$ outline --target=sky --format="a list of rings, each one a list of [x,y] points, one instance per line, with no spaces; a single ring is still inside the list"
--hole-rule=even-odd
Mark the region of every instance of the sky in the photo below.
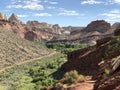
[[[91,21],[100,20],[105,20],[110,23],[112,24],[116,22],[120,22],[120,0],[0,0],[0,12],[6,14],[7,17],[9,18],[12,13],[15,13],[19,18],[21,20],[25,23],[29,20],[32,21],[36,20],[40,22],[46,22],[50,24],[58,24],[61,26],[85,26],[91,22]]]

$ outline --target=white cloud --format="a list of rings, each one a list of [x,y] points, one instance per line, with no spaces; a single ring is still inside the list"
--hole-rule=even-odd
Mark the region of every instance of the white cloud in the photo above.
[[[24,9],[37,10],[43,10],[44,8],[44,6],[40,4],[40,1],[38,0],[31,0],[27,1],[29,0],[21,1],[20,0],[15,2],[17,2],[17,4],[8,5],[7,8],[19,8]],[[13,2],[15,3],[14,0]],[[21,3],[22,1],[22,5]],[[19,3],[21,4],[18,4]]]
[[[29,16],[27,15],[17,15],[18,17],[23,18]]]
[[[59,15],[68,16],[78,16],[79,14],[79,13],[73,10],[66,10],[62,8],[60,8],[60,10],[61,12],[57,15],[61,16]]]
[[[100,15],[105,16],[106,16],[106,18],[114,20],[113,19],[115,20],[120,19],[120,10],[116,9],[111,11],[110,11],[107,13],[100,14]]]
[[[109,12],[115,14],[120,14],[120,10],[116,9]]]
[[[55,9],[55,7],[54,7],[49,6],[49,7],[46,8],[50,9]]]
[[[19,5],[10,5],[6,7],[8,8],[23,8],[23,6],[18,4]]]
[[[37,13],[32,16],[34,16],[38,17],[45,16],[52,16],[52,14],[48,13]]]
[[[120,4],[120,0],[109,0],[109,3],[112,4]]]
[[[58,4],[58,2],[48,2],[51,4]]]
[[[93,0],[85,0],[80,3],[82,4],[88,4],[92,5],[95,4],[99,4],[104,3],[99,1]]]

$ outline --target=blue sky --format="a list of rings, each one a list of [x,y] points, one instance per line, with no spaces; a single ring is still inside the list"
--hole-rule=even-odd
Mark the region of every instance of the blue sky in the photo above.
[[[85,26],[92,21],[96,20],[100,20],[103,19],[111,23],[112,24],[115,22],[120,22],[120,0],[1,0],[0,3],[0,12],[1,12],[7,15],[8,18],[12,13],[14,13],[24,22],[28,21],[29,20],[37,20],[40,22],[47,22],[53,24],[58,24],[61,26],[70,26],[68,25],[77,26]]]

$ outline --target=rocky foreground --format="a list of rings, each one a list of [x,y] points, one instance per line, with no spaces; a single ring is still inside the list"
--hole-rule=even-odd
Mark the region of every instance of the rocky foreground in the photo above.
[[[92,75],[94,81],[95,80],[96,80],[95,87],[94,85],[94,90],[120,90],[120,29],[117,29],[115,32],[113,37],[108,37],[97,41],[97,44],[94,46],[93,46],[79,50],[74,51],[68,54],[68,61],[61,67],[65,70],[68,71],[73,70],[77,70],[80,74],[87,75]],[[78,89],[72,89],[75,90],[80,90]]]

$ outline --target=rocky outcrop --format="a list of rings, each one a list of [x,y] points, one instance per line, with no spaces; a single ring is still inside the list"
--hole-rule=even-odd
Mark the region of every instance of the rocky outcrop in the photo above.
[[[19,19],[17,16],[18,15],[12,14],[8,20],[8,22],[5,15],[4,14],[0,14],[0,27],[3,27],[15,33],[19,36],[28,40],[32,41],[36,40],[38,41],[45,40],[43,41],[48,41],[55,37],[60,35],[61,34],[61,30],[62,28],[57,24],[54,25],[42,22],[43,23],[36,21],[28,21],[27,24],[23,24]]]
[[[114,35],[119,36],[120,34],[120,28],[118,29],[116,29],[114,33]]]
[[[25,37],[24,38],[31,41],[35,41],[37,39],[37,35],[32,31],[29,31],[25,33]]]
[[[115,30],[117,29],[120,29],[120,22],[117,22],[115,23],[110,27]]]
[[[68,42],[72,43],[71,42],[83,43],[92,44],[96,44],[92,42],[95,42],[100,39],[114,35],[113,34],[114,30],[111,30],[111,26],[110,23],[107,22],[103,20],[96,20],[98,21],[94,21],[87,25],[87,27],[80,27],[82,28],[78,27],[74,27],[76,28],[69,26],[70,27],[66,27],[62,28],[64,29],[62,32],[68,29],[69,30],[71,31],[70,34],[67,35],[67,34],[61,38],[60,39],[59,37],[55,40],[50,41],[56,43],[59,42],[65,43]]]
[[[116,37],[112,38],[117,41],[115,42],[114,43],[114,44],[110,46],[109,44],[109,49],[113,50],[111,51],[113,52],[107,52],[106,56],[110,58],[107,58],[102,64],[98,64],[100,65],[100,67],[97,74],[96,75],[97,81],[94,86],[94,90],[120,90],[120,32],[119,34],[120,30],[119,29],[115,30],[115,35]],[[117,45],[119,46],[116,46]]]
[[[108,56],[105,56],[106,54],[107,53],[110,59],[111,59],[117,56],[118,54],[119,56],[120,50],[118,45],[118,49],[116,50],[111,50],[109,49],[111,45],[111,48],[118,43],[119,44],[118,42],[114,41],[115,40],[111,37],[108,37],[97,41],[97,44],[93,46],[88,47],[83,49],[78,50],[68,53],[68,61],[64,64],[63,64],[62,68],[67,71],[74,70],[80,71],[78,72],[80,73],[94,75],[96,74],[94,73],[97,73],[99,69],[99,67],[98,63],[102,60],[104,60],[102,59]]]
[[[49,33],[56,34],[60,35],[61,34],[61,30],[62,28],[57,24],[54,25],[42,22],[34,21],[28,21],[26,25],[37,28],[37,29],[41,29],[42,31],[49,32]]]
[[[7,18],[5,14],[1,13],[0,14],[0,20],[5,21],[7,20]]]
[[[17,16],[16,14],[15,16],[14,12],[9,18],[8,20],[10,23],[17,24],[22,24],[22,23]]]
[[[84,27],[80,27],[70,26],[66,26],[68,27],[63,27],[63,31],[69,31],[73,34],[77,34],[76,33],[81,31]]]
[[[106,80],[102,82],[97,86],[95,84],[95,86],[94,90],[120,90],[120,71],[116,72]]]
[[[113,37],[109,37],[98,40],[96,45],[92,46],[82,49],[78,50],[68,53],[68,61],[64,64],[62,65],[62,69],[67,71],[76,70],[81,74],[86,75],[92,75],[94,80],[95,78],[97,82],[95,84],[94,90],[119,90],[120,88],[120,71],[119,73],[120,67],[120,32],[119,34],[120,30],[118,28],[115,32]]]
[[[101,33],[103,33],[107,32],[110,28],[111,27],[110,23],[107,22],[103,20],[96,20],[98,21],[94,21],[87,25],[88,26],[81,31],[86,32],[90,32],[97,31]]]
[[[40,40],[48,41],[52,39],[53,37],[58,36],[61,34],[61,30],[62,28],[58,25],[57,24],[55,25],[45,23],[41,23],[37,21],[28,21],[25,27],[26,32],[25,37],[27,39],[33,41],[33,40],[42,41]],[[33,38],[28,36],[28,33],[30,36],[30,33],[28,32],[34,33],[35,38],[34,36]],[[33,34],[32,35],[33,37]]]

